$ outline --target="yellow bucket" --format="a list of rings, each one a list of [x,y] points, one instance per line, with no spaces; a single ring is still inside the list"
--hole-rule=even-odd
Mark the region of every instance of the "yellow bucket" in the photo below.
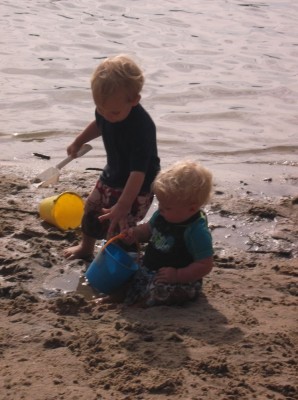
[[[64,192],[64,193],[47,198],[42,200],[39,205],[39,213],[41,218],[45,221],[61,229],[62,230],[75,229],[80,226],[84,210],[84,202],[82,198],[75,193],[71,192]]]

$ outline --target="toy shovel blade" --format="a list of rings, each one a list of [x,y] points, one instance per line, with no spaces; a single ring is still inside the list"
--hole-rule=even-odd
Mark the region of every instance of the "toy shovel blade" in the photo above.
[[[38,183],[38,187],[46,187],[52,184],[56,184],[58,182],[61,168],[68,164],[69,163],[75,158],[71,156],[69,156],[63,160],[58,164],[54,167],[51,167],[47,169],[38,175],[34,178],[33,183]],[[80,149],[77,154],[77,157],[81,157],[92,149],[92,146],[88,144],[84,144]]]

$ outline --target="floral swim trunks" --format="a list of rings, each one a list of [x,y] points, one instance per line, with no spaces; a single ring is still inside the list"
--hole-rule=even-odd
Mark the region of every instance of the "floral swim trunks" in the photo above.
[[[82,221],[82,232],[89,236],[98,239],[102,239],[106,238],[109,225],[109,221],[107,220],[102,222],[98,221],[98,217],[102,215],[102,208],[109,208],[116,204],[123,191],[123,189],[113,188],[103,184],[100,180],[98,180],[93,190],[87,199],[85,206],[84,215]],[[153,200],[153,193],[142,193],[135,199],[128,217],[128,226],[134,226],[144,218]]]
[[[160,305],[181,305],[189,301],[193,301],[197,299],[200,293],[202,286],[202,280],[186,284],[158,284],[154,282],[155,275],[156,271],[150,271],[145,267],[141,266],[132,279],[132,280],[126,293],[125,303],[129,305],[138,303],[145,307],[148,307]]]

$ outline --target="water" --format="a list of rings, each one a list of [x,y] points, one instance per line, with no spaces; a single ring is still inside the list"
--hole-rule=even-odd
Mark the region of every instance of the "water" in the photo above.
[[[166,165],[180,158],[192,158],[212,167],[216,177],[236,181],[254,176],[259,183],[269,176],[277,177],[276,190],[282,180],[285,185],[282,193],[296,193],[298,156],[297,111],[298,89],[297,69],[298,61],[298,3],[288,0],[253,1],[233,0],[171,0],[160,2],[134,0],[102,1],[79,0],[63,1],[17,0],[13,2],[1,0],[1,12],[0,105],[1,109],[0,142],[1,148],[0,163],[9,166],[39,170],[50,165],[31,156],[33,151],[51,155],[51,164],[65,157],[65,149],[72,139],[94,117],[94,107],[90,90],[90,75],[102,58],[120,53],[130,54],[145,71],[146,81],[142,97],[143,104],[155,120],[158,130],[158,143],[162,164]],[[105,154],[99,141],[93,142],[94,150],[72,167],[104,166]]]
[[[54,297],[60,294],[65,294],[75,292],[82,295],[86,300],[92,300],[98,297],[98,292],[91,287],[86,279],[84,275],[82,275],[81,271],[68,269],[62,274],[48,277],[43,284],[40,290],[40,294],[45,297],[49,298]]]

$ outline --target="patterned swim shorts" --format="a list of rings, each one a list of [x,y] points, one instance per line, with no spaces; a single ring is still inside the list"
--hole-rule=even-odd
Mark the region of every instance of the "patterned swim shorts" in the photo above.
[[[98,217],[102,215],[102,208],[109,208],[116,204],[123,191],[122,189],[112,188],[104,184],[99,180],[98,180],[93,190],[86,201],[84,215],[82,221],[82,232],[89,236],[98,239],[106,239],[109,224],[108,220],[102,222],[98,221]],[[153,200],[153,193],[141,193],[134,201],[127,219],[128,226],[134,226],[144,218]],[[116,234],[120,232],[113,232]]]
[[[160,305],[181,305],[187,302],[196,300],[198,297],[202,287],[202,280],[185,284],[158,284],[154,282],[156,272],[150,271],[146,268],[141,266],[130,282],[129,287],[126,293],[125,303],[129,305],[138,303],[145,307],[148,307]]]

